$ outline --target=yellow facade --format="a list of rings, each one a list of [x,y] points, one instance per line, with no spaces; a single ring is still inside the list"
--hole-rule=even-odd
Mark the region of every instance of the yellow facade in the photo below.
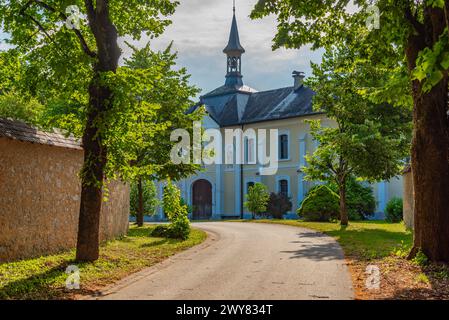
[[[205,166],[201,172],[178,183],[186,202],[192,207],[194,200],[194,183],[200,180],[205,180],[209,182],[212,194],[211,199],[212,219],[224,219],[237,218],[241,216],[242,204],[245,200],[248,187],[250,183],[260,182],[266,185],[270,192],[278,193],[280,189],[280,180],[288,181],[288,192],[293,205],[292,212],[287,216],[292,218],[296,217],[296,211],[300,206],[307,193],[316,183],[305,181],[300,168],[307,165],[304,156],[313,153],[317,145],[310,133],[310,125],[307,120],[321,120],[322,126],[333,127],[335,123],[322,114],[279,120],[262,122],[240,126],[220,128],[211,118],[206,117],[203,124],[204,129],[216,128],[221,131],[223,139],[223,155],[225,151],[225,130],[230,129],[234,130],[239,129],[245,131],[249,129],[266,129],[268,133],[270,129],[278,129],[279,135],[283,134],[288,136],[288,158],[284,160],[279,160],[277,173],[273,175],[261,175],[259,164],[231,165],[226,164]],[[394,197],[402,197],[402,177],[394,178],[389,182],[383,182],[373,185],[373,192],[377,201],[379,213],[383,212],[388,201]],[[243,213],[245,218],[250,216],[249,212],[243,207]],[[160,195],[163,189],[160,185]],[[243,198],[240,190],[243,189]],[[378,217],[382,217],[382,213]]]

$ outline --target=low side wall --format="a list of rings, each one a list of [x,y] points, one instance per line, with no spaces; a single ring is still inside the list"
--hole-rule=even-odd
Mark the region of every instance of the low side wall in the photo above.
[[[76,246],[80,201],[80,182],[78,177],[83,161],[83,150],[78,150],[18,141],[0,137],[0,262],[40,256],[73,248]],[[128,229],[129,205],[129,186],[119,182],[114,182],[109,185],[110,192],[109,201],[103,204],[101,219],[101,228],[100,237],[101,241],[109,240],[126,234]]]

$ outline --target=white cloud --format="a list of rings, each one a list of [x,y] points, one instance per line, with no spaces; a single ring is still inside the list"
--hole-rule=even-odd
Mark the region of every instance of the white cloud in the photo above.
[[[153,49],[164,49],[173,39],[175,48],[179,53],[179,64],[186,67],[192,75],[192,82],[202,88],[204,93],[224,84],[226,60],[222,51],[228,40],[232,16],[232,0],[181,0],[181,4],[172,18],[173,23],[160,38],[152,40]],[[295,70],[303,71],[310,75],[310,61],[319,62],[321,58],[322,52],[314,52],[307,48],[296,50],[279,49],[273,52],[271,48],[273,38],[276,32],[276,22],[275,17],[269,17],[259,20],[250,20],[249,15],[257,0],[236,0],[236,11],[241,43],[246,50],[242,60],[244,83],[259,90],[267,90],[292,85],[291,71]],[[140,42],[141,46],[149,40],[144,38]],[[124,48],[125,56],[129,55],[129,50]]]

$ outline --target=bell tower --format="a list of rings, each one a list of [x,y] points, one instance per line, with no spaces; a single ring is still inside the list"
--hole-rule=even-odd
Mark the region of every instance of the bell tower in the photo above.
[[[235,86],[243,86],[242,73],[242,62],[241,58],[243,53],[245,53],[245,50],[240,43],[239,35],[235,13],[235,0],[234,1],[233,12],[233,16],[230,34],[228,44],[223,51],[227,56],[227,69],[226,80],[225,85],[230,87]]]

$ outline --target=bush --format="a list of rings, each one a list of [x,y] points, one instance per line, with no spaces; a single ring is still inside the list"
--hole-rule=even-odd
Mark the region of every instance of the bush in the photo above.
[[[371,187],[358,182],[353,176],[347,180],[346,189],[346,201],[348,212],[349,219],[353,221],[364,220],[374,215],[376,207],[376,201]],[[338,186],[333,183],[328,185],[338,196]]]
[[[182,198],[181,200],[180,190],[173,184],[169,181],[164,189],[163,205],[164,211],[170,223],[168,226],[165,226],[165,230],[161,228],[156,228],[152,234],[156,236],[155,234],[160,233],[164,236],[169,238],[180,239],[186,240],[190,233],[190,222],[188,219],[188,210],[187,206],[182,204]]]
[[[314,188],[310,191],[300,207],[297,212],[300,217],[302,217],[305,221],[320,222],[328,222],[332,220],[337,219],[339,215],[339,196],[327,186],[323,185]]]
[[[159,201],[157,198],[157,191],[154,182],[150,181],[143,181],[142,185],[143,193],[144,211],[144,215],[153,216],[156,212],[157,206],[159,205]],[[134,182],[131,184],[130,201],[131,216],[136,216],[138,209],[138,188],[137,183]]]
[[[395,223],[399,222],[403,220],[403,200],[399,198],[392,198],[388,203],[386,207],[386,220],[390,222]]]
[[[256,183],[254,186],[250,187],[246,196],[247,200],[244,204],[247,209],[252,213],[252,218],[255,219],[256,215],[260,216],[267,211],[267,205],[270,197],[267,191],[267,187],[261,183]]]
[[[164,237],[168,237],[168,225],[159,225],[151,232],[151,236],[155,237],[159,237],[163,238]]]
[[[269,216],[270,215],[275,219],[283,219],[285,214],[292,210],[292,203],[289,197],[281,193],[275,194],[277,193],[271,193],[270,196],[267,208]]]

